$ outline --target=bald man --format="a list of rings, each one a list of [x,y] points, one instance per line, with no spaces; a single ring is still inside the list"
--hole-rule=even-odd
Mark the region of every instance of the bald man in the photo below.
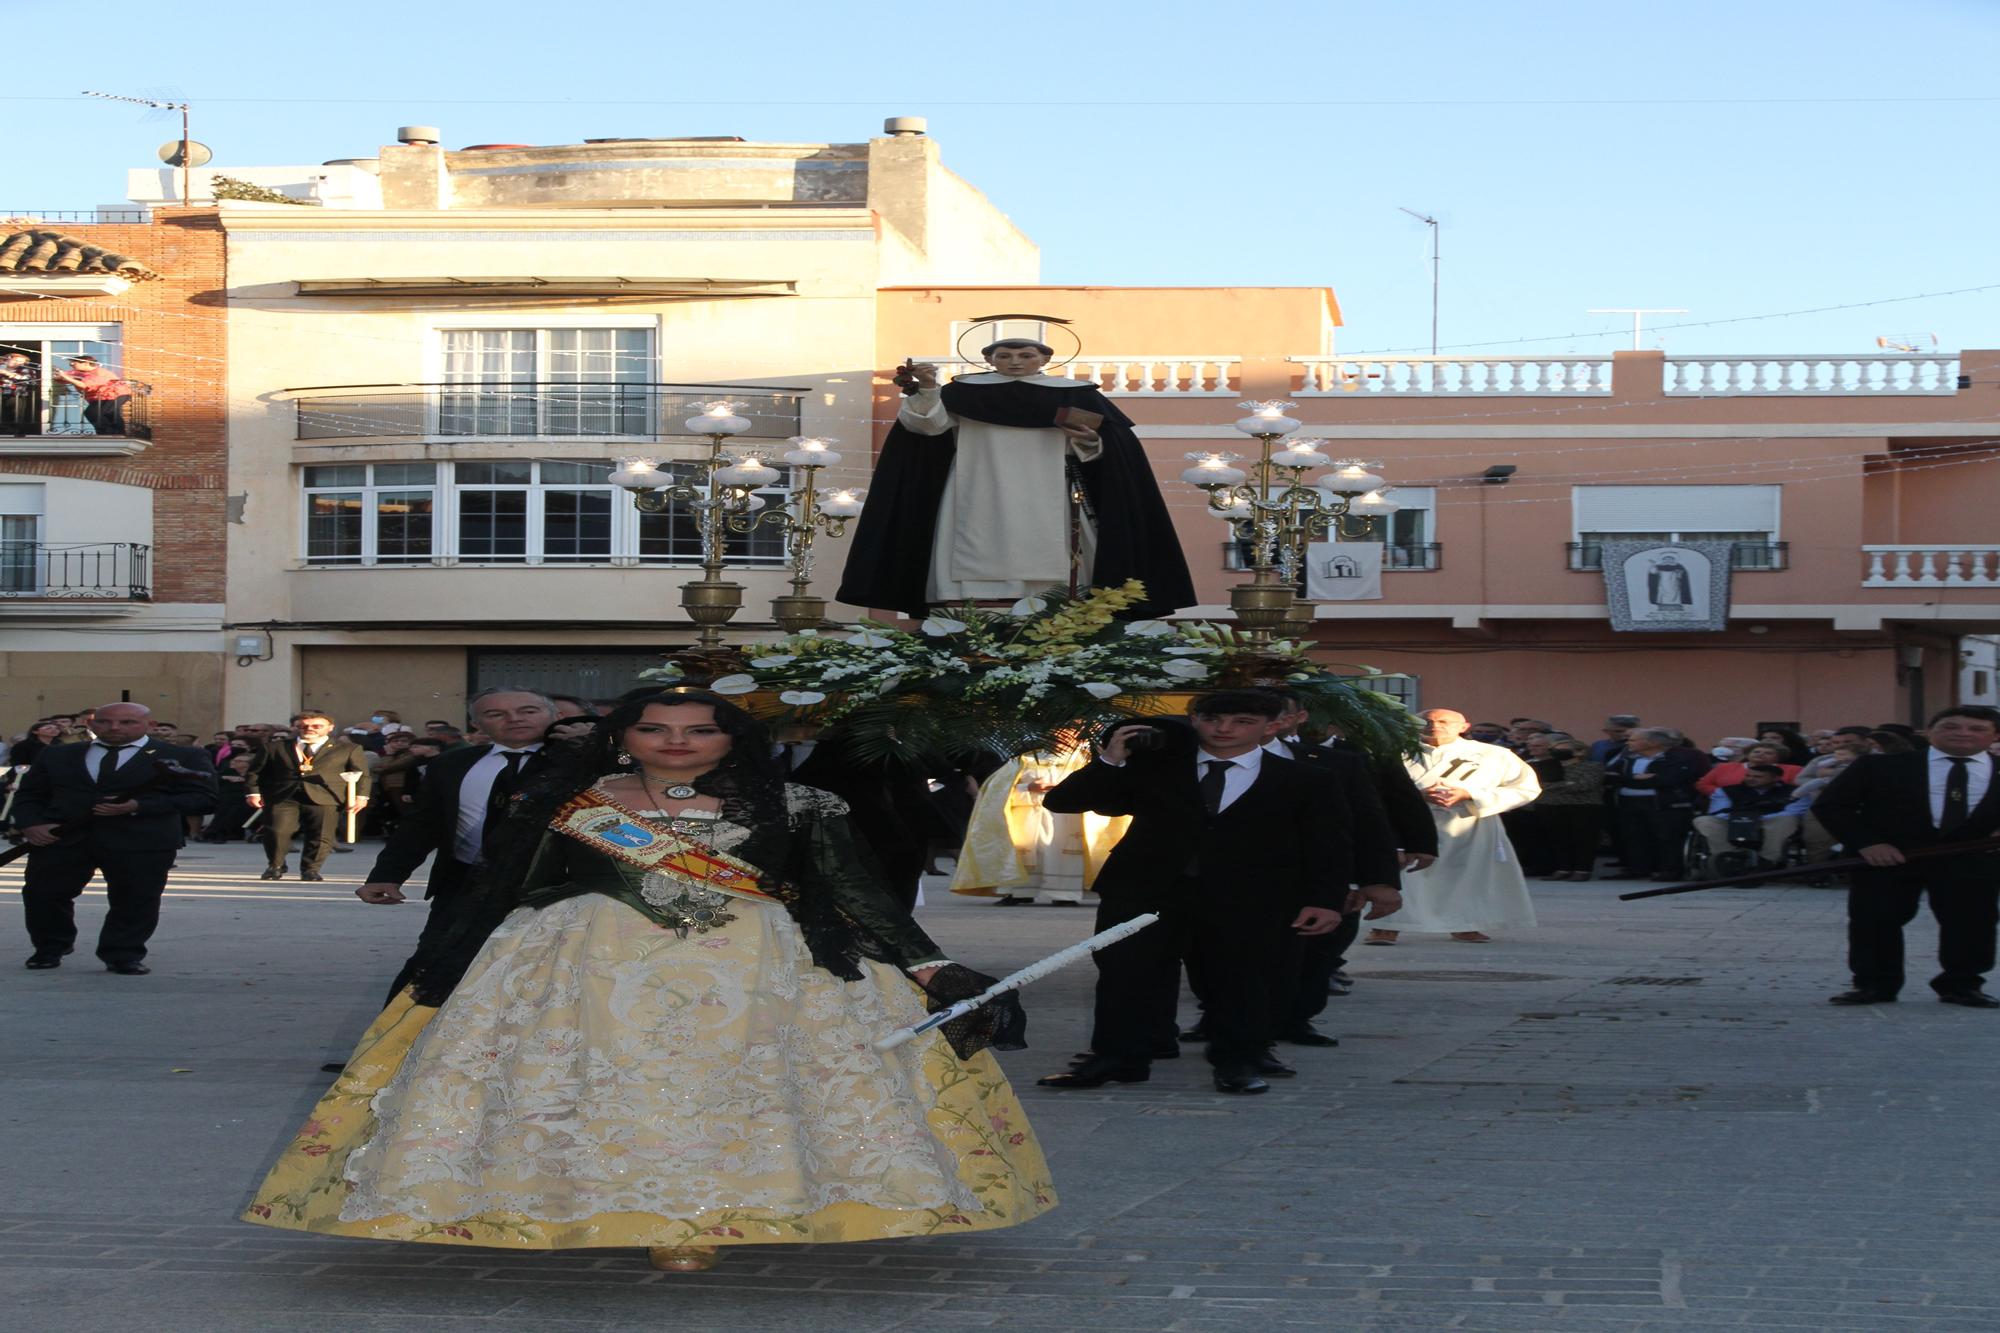
[[[185,840],[186,817],[208,813],[216,807],[217,785],[212,763],[203,749],[169,744],[149,734],[150,711],[141,704],[117,703],[94,710],[90,743],[56,745],[42,751],[22,781],[12,815],[29,850],[23,890],[26,923],[34,951],[25,966],[34,970],[55,969],[73,949],[77,935],[73,904],[94,875],[103,876],[109,906],[95,952],[112,974],[145,975],[147,944],[156,927],[165,881]]]
[[[1468,944],[1488,942],[1488,929],[1534,926],[1535,918],[1523,874],[1499,816],[1540,796],[1540,783],[1526,763],[1506,748],[1465,738],[1467,718],[1452,709],[1432,709],[1419,714],[1423,729],[1420,752],[1404,764],[1431,808],[1439,839],[1439,857],[1429,868],[1404,875],[1403,909],[1382,919],[1384,927],[1371,931],[1367,944],[1394,944],[1401,930],[1444,932]]]

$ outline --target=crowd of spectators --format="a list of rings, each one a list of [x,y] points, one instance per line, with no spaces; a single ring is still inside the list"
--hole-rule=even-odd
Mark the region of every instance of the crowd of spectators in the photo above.
[[[1926,745],[1922,731],[1904,724],[1848,725],[1803,733],[1787,725],[1759,724],[1754,735],[1721,735],[1705,748],[1679,728],[1645,725],[1637,713],[1607,717],[1596,739],[1586,740],[1541,718],[1473,723],[1466,737],[1512,750],[1528,762],[1543,785],[1539,799],[1502,816],[1525,875],[1554,880],[1591,880],[1607,856],[1618,879],[1681,878],[1692,831],[1718,856],[1735,849],[1754,851],[1755,868],[1768,868],[1796,852],[1809,862],[1832,858],[1836,841],[1812,815],[1812,804],[1835,776],[1863,754],[1905,752]],[[1755,821],[1756,846],[1745,847],[1746,821]]]

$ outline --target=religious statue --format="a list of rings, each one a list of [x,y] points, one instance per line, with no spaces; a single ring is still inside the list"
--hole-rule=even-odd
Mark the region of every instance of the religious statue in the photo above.
[[[1124,613],[1134,618],[1160,617],[1196,603],[1192,582],[1156,478],[1127,417],[1090,382],[1041,373],[1055,355],[1050,345],[1034,339],[1002,337],[980,351],[992,372],[961,376],[940,388],[935,367],[907,361],[895,376],[907,396],[883,445],[837,596],[849,604],[924,616],[931,608],[975,601],[1014,601],[1053,589],[1119,585],[1136,578],[1144,583],[1149,597]]]
[[[1652,564],[1646,579],[1648,596],[1658,616],[1683,616],[1691,614],[1694,601],[1691,582],[1687,570],[1671,553]]]

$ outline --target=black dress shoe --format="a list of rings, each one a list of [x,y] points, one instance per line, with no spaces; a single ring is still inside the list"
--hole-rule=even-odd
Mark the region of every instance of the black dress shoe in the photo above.
[[[1278,1060],[1267,1052],[1254,1065],[1255,1073],[1266,1078],[1292,1078],[1297,1076],[1297,1069]]]
[[[132,961],[128,962],[110,962],[106,964],[106,970],[112,973],[122,975],[145,975],[150,974],[151,969],[141,962]]]
[[[302,871],[299,877],[301,881],[308,882],[324,882],[325,878],[324,875],[316,871]]]
[[[1324,1034],[1309,1026],[1305,1026],[1281,1034],[1279,1040],[1289,1044],[1307,1047],[1322,1048],[1339,1047],[1339,1039]]]
[[[1269,1084],[1251,1068],[1243,1066],[1217,1067],[1214,1076],[1214,1086],[1218,1092],[1240,1095],[1259,1095],[1269,1091]]]
[[[1182,1042],[1205,1042],[1212,1039],[1212,1035],[1204,1020],[1198,1022],[1186,1029],[1179,1032],[1178,1039]]]
[[[37,950],[26,961],[25,966],[29,969],[37,970],[58,968],[61,964],[63,955],[55,952]]]
[[[1940,1002],[1975,1008],[2000,1008],[2000,1000],[1979,990],[1940,992],[1937,997]]]
[[[281,880],[285,872],[282,868],[273,868],[264,870],[259,878],[268,881],[272,881]]]
[[[1061,1089],[1094,1089],[1109,1083],[1139,1083],[1148,1081],[1150,1076],[1149,1066],[1141,1063],[1122,1061],[1093,1056],[1066,1072],[1050,1075],[1037,1080],[1037,1086]]]
[[[1180,1059],[1182,1054],[1177,1044],[1175,1047],[1153,1050],[1150,1058],[1155,1061]],[[1074,1066],[1097,1058],[1096,1053],[1091,1051],[1081,1051],[1074,1054],[1070,1063]]]
[[[1892,1003],[1897,1002],[1897,994],[1890,992],[1861,988],[1857,988],[1830,997],[1828,1002],[1835,1005],[1846,1006]]]

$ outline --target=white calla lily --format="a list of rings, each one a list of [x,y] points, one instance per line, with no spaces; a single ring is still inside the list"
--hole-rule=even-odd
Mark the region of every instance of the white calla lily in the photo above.
[[[797,657],[787,654],[781,654],[751,659],[749,665],[759,668],[772,668],[787,665],[795,661]]]
[[[708,689],[714,693],[724,695],[735,695],[752,693],[759,687],[755,677],[746,673],[738,673],[716,679],[709,684]]]
[[[780,702],[794,706],[806,706],[821,703],[828,697],[822,692],[810,690],[788,690],[780,693]]]
[[[1208,677],[1211,669],[1203,663],[1182,658],[1163,663],[1160,669],[1165,674],[1183,679],[1195,679]]]
[[[1138,637],[1161,637],[1173,635],[1176,631],[1173,626],[1165,622],[1154,620],[1139,620],[1126,623],[1124,632],[1127,636]]]
[[[869,647],[879,647],[888,646],[893,643],[893,639],[888,636],[863,630],[847,636],[846,642],[860,646]]]
[[[924,620],[921,625],[921,630],[925,635],[933,637],[942,637],[964,631],[968,627],[965,622],[945,617],[932,616]]]
[[[1122,687],[1114,683],[1098,681],[1084,683],[1082,687],[1086,692],[1098,699],[1107,699],[1115,697],[1123,692]]]
[[[1009,615],[1017,617],[1024,617],[1036,614],[1044,610],[1044,603],[1040,597],[1027,597],[1016,601],[1008,610]]]

